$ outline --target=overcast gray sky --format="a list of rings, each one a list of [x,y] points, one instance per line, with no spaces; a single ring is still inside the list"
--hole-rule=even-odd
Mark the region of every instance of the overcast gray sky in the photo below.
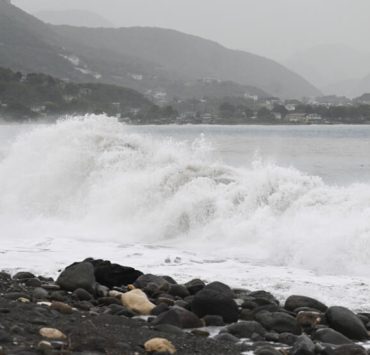
[[[118,26],[155,26],[175,29],[215,40],[231,48],[241,49],[270,57],[279,60],[287,58],[295,52],[320,44],[345,44],[361,50],[370,51],[370,0],[13,0],[13,3],[31,13],[43,10],[74,9],[86,9],[100,14]]]

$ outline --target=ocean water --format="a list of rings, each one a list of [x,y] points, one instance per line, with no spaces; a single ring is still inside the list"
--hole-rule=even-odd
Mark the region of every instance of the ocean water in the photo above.
[[[368,274],[370,260],[370,126],[142,126],[127,126],[105,116],[88,116],[65,119],[51,125],[0,125],[0,267],[13,272],[22,269],[53,275],[68,263],[88,257],[105,258],[152,273],[168,274],[183,282],[197,276],[209,281],[220,280],[233,286],[269,290],[282,299],[293,293],[310,295],[330,304],[344,305],[359,310],[370,310],[370,279]]]

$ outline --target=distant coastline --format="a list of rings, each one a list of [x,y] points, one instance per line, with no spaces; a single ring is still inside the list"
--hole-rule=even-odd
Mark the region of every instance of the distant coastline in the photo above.
[[[119,86],[96,83],[76,83],[55,78],[49,75],[37,73],[23,73],[0,67],[0,116],[6,122],[34,122],[38,120],[54,121],[58,118],[65,115],[105,114],[114,117],[125,123],[142,125],[153,124],[205,124],[228,125],[294,125],[323,124],[370,124],[370,94],[366,94],[352,100],[344,97],[328,96],[298,100],[294,99],[285,100],[275,97],[242,96],[238,97],[195,97],[191,99],[172,98],[165,101],[158,102],[137,91]]]

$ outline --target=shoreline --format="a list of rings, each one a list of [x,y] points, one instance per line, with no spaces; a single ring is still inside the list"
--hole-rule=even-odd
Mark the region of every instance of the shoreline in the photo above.
[[[263,290],[232,289],[228,285],[211,279],[206,283],[199,279],[190,280],[183,284],[178,284],[172,277],[147,274],[133,268],[101,260],[88,259],[71,265],[62,271],[56,280],[26,272],[18,272],[12,277],[3,271],[0,275],[0,355],[26,354],[146,354],[153,344],[145,342],[154,338],[166,339],[167,353],[188,354],[296,354],[367,354],[365,348],[357,344],[369,341],[370,317],[368,313],[355,314],[343,307],[329,307],[318,300],[306,296],[292,295],[280,303],[270,292]],[[46,334],[44,328],[51,328],[62,333]]]

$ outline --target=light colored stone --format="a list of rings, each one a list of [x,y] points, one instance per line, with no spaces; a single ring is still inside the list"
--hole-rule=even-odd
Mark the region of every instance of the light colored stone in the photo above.
[[[37,349],[42,350],[51,350],[53,348],[51,343],[47,341],[45,341],[43,340],[38,343]]]
[[[67,338],[66,335],[57,329],[53,328],[46,328],[46,327],[40,329],[39,334],[43,337],[49,339],[59,340],[63,340]]]
[[[38,305],[45,306],[51,307],[49,306],[51,306],[51,302],[43,301],[35,303]]]
[[[123,293],[115,290],[110,290],[108,294],[111,297],[116,298],[120,298]]]
[[[24,297],[21,297],[16,300],[19,302],[24,303],[28,303],[31,301],[29,299]]]
[[[130,310],[138,314],[143,315],[150,315],[152,310],[155,306],[154,304],[150,302],[145,293],[139,289],[134,289],[121,295],[121,300],[122,304]]]
[[[172,343],[168,340],[164,338],[152,338],[144,344],[145,351],[151,353],[167,353],[174,354],[176,353],[176,349]]]

